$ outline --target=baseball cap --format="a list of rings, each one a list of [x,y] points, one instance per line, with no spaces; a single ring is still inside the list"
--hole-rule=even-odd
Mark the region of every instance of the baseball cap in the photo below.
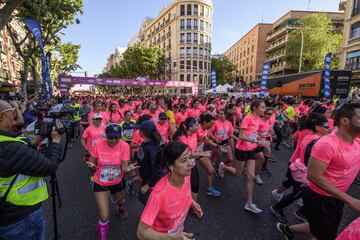
[[[151,108],[153,109],[157,109],[157,105],[155,104],[151,104]]]
[[[100,113],[96,113],[93,115],[93,119],[102,119],[102,115]]]
[[[121,132],[122,131],[121,127],[117,124],[110,124],[106,126],[105,131],[106,138],[111,139],[113,138],[120,139],[122,135]]]
[[[168,118],[165,112],[161,112],[159,115],[159,119],[162,120],[167,120]]]
[[[156,128],[155,124],[151,120],[148,120],[144,121],[139,125],[134,126],[135,129],[138,129],[145,133],[150,133],[157,129]]]

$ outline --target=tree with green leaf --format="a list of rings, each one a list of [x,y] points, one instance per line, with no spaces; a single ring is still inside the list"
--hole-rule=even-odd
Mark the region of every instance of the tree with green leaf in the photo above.
[[[300,20],[301,29],[293,30],[290,34],[286,50],[286,55],[285,59],[288,65],[293,68],[298,69],[301,49],[301,32],[303,33],[304,39],[302,63],[302,70],[303,72],[322,69],[324,66],[324,58],[328,52],[336,52],[341,50],[342,40],[342,34],[335,29],[331,21],[325,13],[316,13],[305,17]],[[339,65],[339,59],[335,56],[332,61],[332,68],[337,68]]]
[[[41,1],[26,1],[18,8],[14,17],[19,21],[23,21],[24,17],[31,16],[38,20],[43,34],[43,41],[46,51],[50,50],[61,43],[60,37],[61,31],[74,23],[79,23],[77,16],[78,14],[82,14],[83,2],[82,0],[43,0]],[[40,56],[39,52],[40,50],[38,44],[35,40],[30,31],[26,28],[26,35],[23,39],[19,39],[14,30],[7,24],[7,29],[17,51],[23,61],[23,68],[21,80],[22,84],[22,93],[26,96],[28,73],[29,75],[29,66],[31,61],[38,61],[33,56]]]
[[[234,82],[234,78],[233,73],[236,69],[236,67],[232,62],[227,56],[218,54],[211,57],[211,69],[212,71],[216,71],[217,77],[217,85],[222,85],[228,83],[232,84]]]
[[[125,51],[123,55],[123,59],[119,65],[112,68],[107,72],[100,75],[102,77],[134,78],[146,76],[151,79],[160,79],[164,75],[165,67],[165,61],[164,54],[163,50],[157,47],[153,46],[148,47],[138,46],[131,46]]]
[[[4,0],[6,1],[0,0],[0,4],[4,4],[3,5],[0,9],[0,30],[1,30],[11,21],[13,12],[16,11],[14,10],[26,1],[27,0]]]

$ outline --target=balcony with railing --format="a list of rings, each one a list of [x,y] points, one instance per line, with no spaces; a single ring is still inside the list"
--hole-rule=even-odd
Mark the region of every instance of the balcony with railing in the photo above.
[[[171,50],[171,45],[167,45],[166,49],[169,50]]]
[[[171,36],[171,31],[168,31],[166,34],[166,35],[169,39]]]
[[[265,52],[269,52],[274,51],[283,47],[287,44],[288,40],[286,38],[285,40],[279,41],[276,42],[266,49]]]
[[[266,40],[268,42],[273,40],[287,33],[289,30],[298,29],[302,27],[300,24],[287,24],[289,25],[284,25],[284,26],[274,31],[268,33]]]
[[[352,17],[354,17],[360,15],[360,8],[354,8],[352,12]]]
[[[360,44],[360,36],[355,37],[351,38],[350,38],[348,42],[348,47]]]
[[[164,34],[161,38],[162,42],[163,41],[167,38],[166,37]]]

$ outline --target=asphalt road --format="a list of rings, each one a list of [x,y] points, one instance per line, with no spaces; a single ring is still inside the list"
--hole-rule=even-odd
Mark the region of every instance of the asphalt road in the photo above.
[[[277,221],[268,208],[275,202],[270,192],[283,181],[288,161],[291,151],[284,148],[283,152],[274,152],[273,158],[277,159],[277,163],[269,163],[268,169],[274,174],[271,178],[263,177],[264,185],[260,186],[256,185],[254,191],[254,200],[258,207],[264,210],[262,214],[256,215],[244,211],[245,195],[245,176],[237,177],[226,175],[223,179],[215,178],[215,187],[223,193],[219,198],[208,197],[205,193],[206,181],[205,174],[201,170],[201,191],[199,200],[204,212],[204,217],[200,220],[188,215],[185,226],[186,231],[194,233],[196,240],[278,240],[283,239],[281,234],[275,228]],[[63,206],[58,211],[58,224],[60,239],[97,239],[97,229],[98,213],[88,179],[90,174],[82,159],[83,151],[80,144],[76,144],[69,151],[65,161],[58,169],[57,174],[61,197]],[[136,229],[143,207],[136,197],[126,197],[126,203],[129,213],[128,221],[121,221],[116,215],[114,205],[111,205],[109,231],[109,239],[136,240]],[[44,205],[44,211],[47,225],[46,232],[46,239],[53,239],[53,227],[51,198]],[[356,217],[356,213],[347,207],[341,225],[341,230]],[[293,216],[293,212],[298,208],[296,203],[284,210],[289,223],[300,223]],[[350,191],[351,195],[360,198],[360,186],[353,185]],[[308,234],[299,234],[294,239],[310,239]]]

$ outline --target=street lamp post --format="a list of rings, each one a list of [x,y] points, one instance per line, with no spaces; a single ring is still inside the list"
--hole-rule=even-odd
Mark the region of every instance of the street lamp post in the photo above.
[[[303,51],[304,45],[304,34],[302,30],[299,30],[301,34],[301,49],[300,53],[299,66],[299,73],[301,72],[302,64]]]

